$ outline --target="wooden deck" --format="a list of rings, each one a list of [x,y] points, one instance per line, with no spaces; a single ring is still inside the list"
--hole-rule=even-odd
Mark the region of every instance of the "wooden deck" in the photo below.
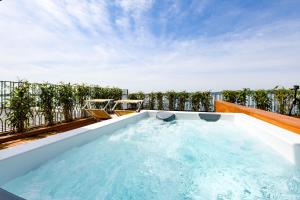
[[[9,135],[1,136],[0,139],[0,149],[3,149],[15,146],[21,144],[29,142],[43,138],[63,132],[82,127],[96,122],[97,121],[92,118],[85,118],[66,123],[62,123],[52,126],[48,126],[37,128],[27,132],[23,133],[17,133]]]

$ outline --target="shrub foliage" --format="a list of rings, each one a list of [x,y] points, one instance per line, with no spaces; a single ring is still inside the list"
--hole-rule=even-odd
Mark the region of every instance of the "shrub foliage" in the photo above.
[[[10,111],[8,114],[8,119],[12,127],[18,132],[24,132],[28,126],[29,125],[29,121],[32,116],[32,110],[31,108],[34,104],[34,99],[30,93],[30,85],[28,82],[24,81],[19,84],[19,86],[14,89],[11,93],[11,97],[8,101],[8,109],[9,107]]]
[[[288,114],[289,106],[289,102],[292,100],[293,94],[291,90],[288,90],[282,87],[282,88],[275,87],[275,89],[273,91],[275,100],[276,100],[278,106],[276,111],[281,114]]]
[[[164,109],[163,106],[163,93],[161,92],[157,92],[156,95],[157,109],[159,110],[163,110]]]
[[[177,94],[178,98],[178,110],[183,111],[185,110],[185,104],[189,97],[189,93],[185,92],[187,91],[184,91],[180,92]]]
[[[253,95],[253,99],[256,105],[256,108],[269,111],[271,109],[272,103],[272,102],[268,95],[268,91],[266,90],[256,90],[255,92],[254,90],[252,97]]]
[[[69,83],[61,83],[58,87],[58,100],[60,105],[61,105],[65,121],[68,122],[72,121],[73,119],[72,114],[75,103],[75,91],[71,84]]]
[[[165,95],[168,101],[168,110],[173,111],[175,107],[175,103],[176,93],[175,91],[169,91],[165,93]]]
[[[200,100],[201,104],[203,107],[203,111],[207,112],[211,111],[212,105],[212,97],[211,92],[207,91],[208,92],[202,92],[201,95],[202,93]]]
[[[40,101],[39,102],[41,113],[44,115],[46,123],[49,125],[53,125],[54,123],[54,116],[55,102],[57,98],[55,87],[54,85],[46,83],[40,85],[40,93],[39,97]]]
[[[200,92],[194,92],[193,94],[192,92],[190,96],[191,98],[192,107],[193,111],[200,111],[200,102],[202,97],[202,93]]]
[[[112,88],[95,86],[89,86],[84,84],[78,85],[72,85],[69,83],[61,83],[58,85],[53,85],[48,83],[40,84],[30,84],[26,81],[22,81],[11,93],[10,98],[7,103],[9,109],[8,120],[13,128],[18,132],[22,132],[26,130],[33,115],[32,108],[37,105],[40,111],[45,118],[46,123],[53,126],[56,107],[61,108],[65,121],[73,121],[73,112],[75,104],[83,107],[86,99],[112,99],[117,100],[122,98],[122,90],[116,87]],[[172,90],[164,93],[160,92],[153,92],[146,94],[142,92],[132,93],[127,97],[130,99],[139,99],[146,100],[147,108],[151,110],[155,109],[162,110],[166,109],[172,111],[176,109],[182,111],[186,110],[186,103],[191,101],[192,111],[211,111],[213,105],[211,92],[198,92],[189,93],[185,91],[177,92]],[[249,104],[248,100],[251,96],[257,109],[271,110],[272,106],[272,97],[277,112],[281,114],[287,114],[292,100],[293,94],[290,89],[276,87],[272,90],[256,90],[244,89],[235,91],[233,90],[226,90],[222,91],[223,101],[245,105]],[[295,109],[296,114],[300,115],[300,104]],[[86,117],[85,113],[82,111],[82,117]],[[168,107],[163,107],[165,102]]]
[[[154,92],[150,92],[152,93],[149,93],[148,98],[148,107],[147,105],[148,109],[153,110],[154,110],[155,104],[156,94]]]
[[[237,101],[238,92],[237,91],[229,90],[224,90],[223,92],[222,90],[223,100],[231,103],[236,103]]]

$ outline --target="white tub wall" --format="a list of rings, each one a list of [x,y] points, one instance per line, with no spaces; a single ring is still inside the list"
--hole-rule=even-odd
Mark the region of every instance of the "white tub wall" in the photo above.
[[[300,166],[300,144],[293,144],[294,159],[294,163],[298,166]]]
[[[0,185],[16,177],[20,176],[46,162],[50,159],[70,149],[87,143],[98,138],[100,135],[114,132],[115,131],[148,116],[148,112],[143,112],[126,116],[90,125],[77,129],[55,135],[35,141],[16,146],[11,148],[0,151]]]
[[[286,130],[279,127],[263,121],[249,116],[244,114],[236,114],[235,121],[236,124],[244,128],[247,132],[247,133],[255,135],[255,137],[259,139],[263,142],[271,147],[275,151],[288,160],[294,164],[300,166],[300,146],[299,148],[300,140],[300,136],[295,133]]]

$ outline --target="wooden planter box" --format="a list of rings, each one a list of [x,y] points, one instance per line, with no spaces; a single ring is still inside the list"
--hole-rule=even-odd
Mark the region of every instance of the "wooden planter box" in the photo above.
[[[280,127],[287,130],[300,134],[300,118],[296,118],[267,111],[262,110],[239,105],[222,101],[215,101],[215,108],[216,112],[224,112],[239,113],[243,113],[256,118],[272,124]]]
[[[17,133],[0,137],[0,144],[3,143],[11,141],[20,139],[25,138],[36,136],[40,134],[52,132],[62,132],[74,129],[91,124],[96,122],[96,120],[92,118],[83,118],[85,119],[80,119],[76,120],[66,123],[62,123],[51,126],[48,126],[35,129],[22,133]]]

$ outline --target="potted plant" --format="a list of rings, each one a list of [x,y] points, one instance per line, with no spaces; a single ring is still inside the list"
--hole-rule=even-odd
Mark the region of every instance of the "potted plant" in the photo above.
[[[157,108],[159,110],[163,110],[163,93],[161,92],[157,92],[156,94]]]
[[[54,110],[55,106],[56,94],[55,86],[51,84],[47,83],[43,83],[45,84],[40,84],[39,105],[41,112],[44,115],[47,125],[53,125],[54,123]]]
[[[241,105],[246,106],[247,102],[247,98],[251,93],[250,89],[246,88],[243,89],[238,91],[237,90],[236,101],[237,103]]]
[[[195,92],[191,94],[191,98],[192,106],[193,111],[200,111],[200,102],[202,97],[202,93],[200,92]]]
[[[256,108],[269,111],[271,108],[272,104],[271,100],[268,95],[268,91],[264,90],[258,90],[254,91],[252,95],[253,97],[253,99],[256,105]]]
[[[232,103],[236,103],[237,101],[237,97],[238,93],[237,91],[229,90],[224,90],[223,92],[222,90],[223,99],[224,101]]]
[[[29,125],[29,121],[32,116],[33,116],[31,107],[34,105],[34,98],[31,96],[30,91],[30,84],[26,81],[22,81],[11,93],[11,97],[8,101],[8,107],[10,111],[8,114],[8,120],[10,123],[13,129],[14,129],[18,132],[24,132]]]
[[[175,102],[176,92],[174,91],[169,91],[165,93],[166,98],[167,96],[168,104],[168,110],[173,111],[175,106]]]
[[[80,107],[81,111],[81,117],[87,117],[87,114],[84,109],[82,109],[84,106],[85,102],[90,96],[90,89],[87,85],[83,84],[79,85],[77,85],[76,88],[76,94],[75,92],[76,101]]]
[[[148,107],[150,110],[154,110],[155,104],[155,98],[156,96],[154,92],[152,92],[148,94]]]
[[[279,88],[278,86],[276,87],[275,87],[273,91],[274,97],[277,103],[276,113],[277,112],[281,114],[287,114],[288,112],[290,102],[292,99],[293,95],[292,91],[284,88],[285,87]]]
[[[205,92],[202,92],[200,98],[201,105],[202,105],[205,112],[209,112],[211,110],[212,104],[212,99],[211,92],[209,91]]]
[[[189,98],[189,94],[185,91],[181,91],[183,92],[179,92],[178,95],[178,108],[180,111],[184,111],[185,109],[185,104],[188,98]]]
[[[64,83],[60,83],[62,84],[58,85],[58,98],[59,102],[62,107],[62,109],[65,121],[68,122],[72,121],[73,120],[73,116],[72,114],[75,102],[74,95],[74,90],[71,84],[70,83],[66,84]]]

